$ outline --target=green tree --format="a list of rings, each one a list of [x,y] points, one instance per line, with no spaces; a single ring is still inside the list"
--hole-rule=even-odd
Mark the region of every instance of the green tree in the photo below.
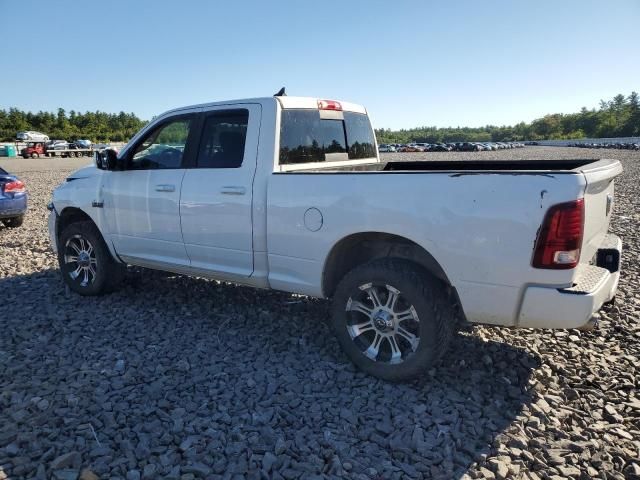
[[[598,109],[588,109],[584,106],[579,112],[567,114],[548,114],[529,123],[521,122],[513,126],[497,126],[489,125],[477,128],[459,127],[448,127],[444,128],[430,127],[397,130],[383,129],[375,130],[379,143],[399,143],[426,142],[430,143],[468,141],[501,141],[553,139],[577,139],[589,137],[603,137],[640,136],[640,99],[638,93],[632,91],[629,96],[617,95],[611,100],[601,100]]]
[[[121,112],[117,114],[111,114],[103,112],[88,112],[82,113],[71,110],[68,114],[62,107],[56,113],[40,111],[36,113],[24,112],[14,108],[7,110],[0,110],[0,141],[14,141],[17,131],[32,130],[43,132],[53,139],[59,139],[74,140],[84,138],[97,142],[112,140],[117,141],[124,141],[129,139],[146,123],[138,118],[135,114]]]

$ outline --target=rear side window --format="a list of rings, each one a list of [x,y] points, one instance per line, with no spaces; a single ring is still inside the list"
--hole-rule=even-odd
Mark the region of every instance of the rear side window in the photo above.
[[[371,158],[376,158],[375,141],[367,115],[350,112],[344,112],[344,119],[321,119],[319,110],[301,110],[289,109],[282,112],[281,122],[279,162],[281,165],[311,163],[340,160]]]
[[[206,117],[203,129],[197,161],[197,168],[239,168],[242,164],[244,153],[249,113],[246,109],[219,111]]]

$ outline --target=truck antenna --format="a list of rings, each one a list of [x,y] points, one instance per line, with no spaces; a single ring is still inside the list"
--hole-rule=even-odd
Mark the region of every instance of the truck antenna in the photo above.
[[[275,97],[286,96],[285,89],[285,87],[283,87],[273,96]]]

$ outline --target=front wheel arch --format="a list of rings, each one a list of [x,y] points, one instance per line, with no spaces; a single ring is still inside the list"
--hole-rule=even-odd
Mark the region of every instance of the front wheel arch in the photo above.
[[[91,222],[98,231],[99,232],[111,255],[116,262],[123,263],[117,254],[112,244],[103,233],[94,219],[81,208],[73,207],[64,207],[58,215],[55,227],[55,237],[58,244],[60,239],[61,232],[70,224],[78,222]]]
[[[95,223],[89,220],[78,220],[67,224],[61,229],[58,239],[58,261],[63,281],[78,294],[91,296],[111,292],[120,285],[125,273],[126,266],[114,258]]]

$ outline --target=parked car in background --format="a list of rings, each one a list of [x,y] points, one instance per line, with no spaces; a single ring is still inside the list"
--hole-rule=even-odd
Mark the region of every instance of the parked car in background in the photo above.
[[[464,152],[475,151],[480,151],[480,147],[477,144],[469,142],[463,142],[460,148],[460,151],[466,151]]]
[[[399,151],[402,152],[418,152],[425,151],[419,147],[412,145],[407,145],[402,147],[401,147]]]
[[[392,145],[385,144],[381,144],[378,148],[379,152],[385,153],[396,152],[396,148]]]
[[[16,139],[18,140],[27,142],[28,141],[45,142],[49,141],[49,137],[45,134],[35,131],[21,131],[16,134]]]
[[[440,143],[436,144],[431,145],[430,151],[435,152],[447,152],[451,150],[444,144]]]
[[[73,143],[79,148],[91,148],[92,144],[93,143],[89,140],[85,139],[79,139],[74,142]]]
[[[631,150],[640,150],[640,143],[634,142],[623,142],[609,143],[587,142],[577,142],[566,145],[570,147],[587,148],[611,148]]]
[[[15,228],[19,227],[23,224],[25,213],[26,215],[28,204],[28,194],[24,182],[17,177],[0,168],[0,221],[6,226],[10,228]]]
[[[69,148],[70,143],[65,140],[52,140],[48,142],[47,141],[46,146],[47,150],[64,150],[69,149]]]

